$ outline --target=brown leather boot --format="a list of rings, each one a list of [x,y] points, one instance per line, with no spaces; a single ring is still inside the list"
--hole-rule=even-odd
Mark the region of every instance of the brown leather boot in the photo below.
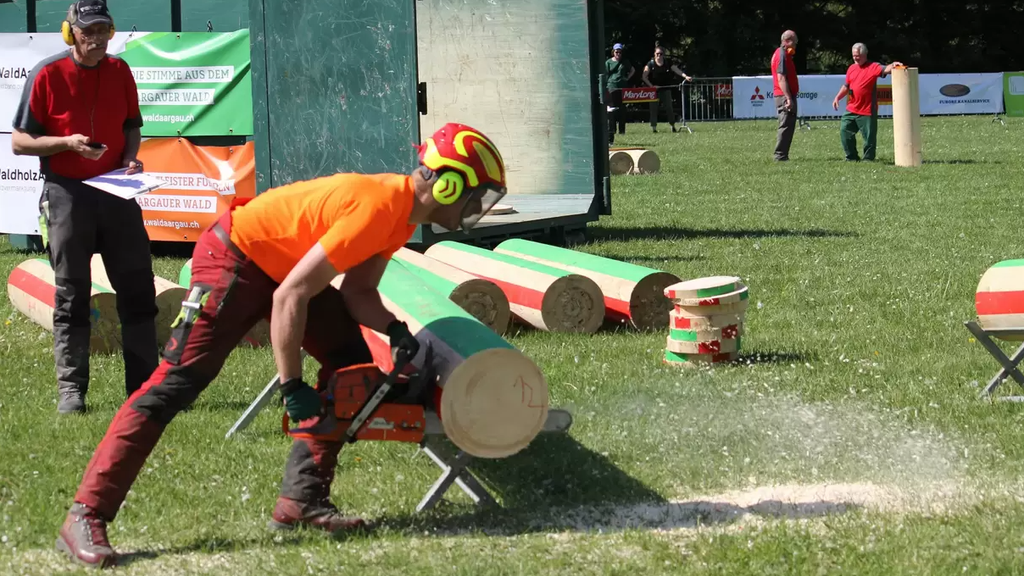
[[[106,521],[95,511],[83,504],[75,503],[71,508],[60,530],[56,543],[56,548],[70,556],[72,560],[90,566],[103,568],[113,566],[116,560],[116,555],[108,541],[106,531]]]
[[[342,531],[362,528],[366,526],[367,522],[363,518],[345,516],[328,500],[312,502],[304,502],[283,497],[279,497],[273,510],[272,519],[269,523],[270,528],[280,530],[291,530],[300,526],[312,527],[326,531],[332,534]]]

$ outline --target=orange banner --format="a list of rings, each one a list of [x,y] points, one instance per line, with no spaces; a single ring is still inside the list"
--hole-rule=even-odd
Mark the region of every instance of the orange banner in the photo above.
[[[166,186],[135,198],[143,210],[143,217],[150,239],[156,241],[195,242],[202,231],[212,225],[229,207],[234,198],[255,197],[255,172],[254,145],[251,141],[242,146],[195,146],[183,138],[147,139],[142,142],[138,156],[145,166],[146,172],[163,180]]]

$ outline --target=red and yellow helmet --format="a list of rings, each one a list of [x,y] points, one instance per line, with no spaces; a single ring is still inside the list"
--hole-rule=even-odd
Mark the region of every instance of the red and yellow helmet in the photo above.
[[[469,126],[457,123],[448,123],[440,128],[419,147],[419,158],[422,165],[437,173],[438,178],[433,187],[433,198],[442,205],[451,205],[460,201],[464,202],[461,219],[462,228],[467,231],[507,193],[506,169],[501,155],[494,143],[481,132]]]

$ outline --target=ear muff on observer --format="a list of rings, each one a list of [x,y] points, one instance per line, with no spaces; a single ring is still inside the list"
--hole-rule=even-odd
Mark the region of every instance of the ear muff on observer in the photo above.
[[[75,2],[69,9],[68,17],[61,23],[61,35],[64,42],[70,46],[74,45],[74,37],[72,29],[73,24],[72,19],[77,22],[79,18],[79,2]],[[108,40],[112,40],[116,32],[116,27],[111,17],[110,25],[110,31],[108,36]]]

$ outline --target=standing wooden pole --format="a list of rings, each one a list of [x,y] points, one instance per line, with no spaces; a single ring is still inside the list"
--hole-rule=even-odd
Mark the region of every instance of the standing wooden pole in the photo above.
[[[170,336],[172,323],[180,311],[182,301],[187,297],[187,289],[175,283],[158,276],[154,276],[155,297],[158,313],[155,322],[158,342],[162,344],[167,341]],[[112,292],[115,291],[107,273],[100,254],[94,254],[91,261],[91,274],[93,283]]]
[[[496,284],[414,251],[403,247],[393,255],[393,259],[401,263],[410,272],[418,276],[428,285],[447,297],[475,318],[492,329],[499,335],[504,335],[510,325],[511,315],[508,298]]]
[[[413,362],[418,368],[423,366],[427,344],[431,347],[440,388],[439,413],[446,436],[462,450],[476,457],[501,458],[514,454],[526,447],[541,430],[547,418],[548,406],[548,386],[545,378],[534,362],[450,300],[432,289],[398,262],[391,259],[378,287],[385,307],[408,325],[410,330],[421,343],[421,352]],[[386,336],[363,326],[363,332],[378,367],[385,371],[391,371],[390,342]],[[331,283],[336,288],[340,287],[340,276]]]
[[[490,280],[499,286],[508,298],[513,315],[522,322],[541,330],[550,331],[594,333],[601,327],[605,314],[604,297],[600,288],[594,281],[584,276],[535,262],[457,242],[442,241],[427,248],[426,255],[461,269],[476,276]]]
[[[668,322],[667,313],[673,308],[673,303],[664,293],[665,288],[681,281],[676,275],[658,270],[585,253],[522,239],[509,239],[497,245],[493,251],[557,268],[590,278],[599,286],[604,296],[606,318],[618,322],[628,322],[636,328],[644,330],[665,328]]]
[[[51,333],[53,329],[53,315],[55,304],[55,275],[48,261],[40,259],[30,259],[16,266],[8,278],[8,294],[14,308]],[[91,287],[90,306],[90,352],[107,353],[116,351],[121,349],[120,323],[116,307],[116,297],[114,293],[94,283]]]
[[[917,68],[897,67],[892,70],[893,117],[895,165],[903,167],[919,167],[923,163],[920,115],[919,77]]]

